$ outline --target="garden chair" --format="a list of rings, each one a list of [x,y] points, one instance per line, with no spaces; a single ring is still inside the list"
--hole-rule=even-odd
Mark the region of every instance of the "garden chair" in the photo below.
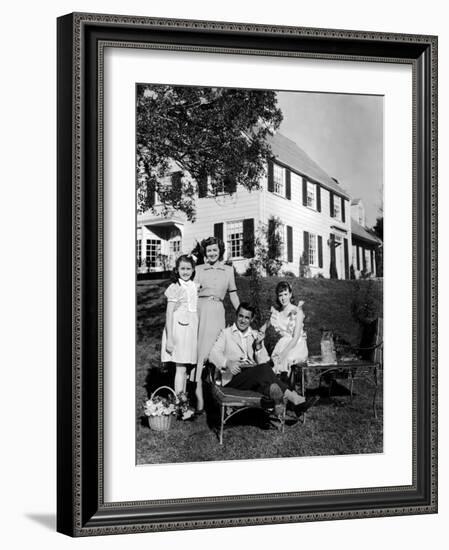
[[[339,343],[336,347],[338,358],[336,364],[320,368],[319,357],[309,357],[308,362],[292,366],[290,382],[292,388],[305,395],[307,383],[305,374],[308,373],[309,377],[314,379],[319,376],[318,388],[322,386],[323,380],[329,377],[330,381],[328,390],[331,397],[333,382],[338,379],[349,380],[349,393],[351,401],[353,397],[354,381],[358,379],[363,379],[374,386],[373,400],[372,404],[374,417],[377,418],[376,401],[378,390],[378,379],[383,367],[383,318],[378,318],[374,323],[373,330],[365,330],[362,336],[360,346]],[[305,414],[303,419],[305,423]]]
[[[269,403],[268,398],[262,394],[258,392],[246,390],[241,390],[221,385],[221,372],[209,361],[206,365],[206,381],[210,388],[212,398],[220,410],[220,414],[218,432],[219,444],[223,444],[224,427],[229,420],[237,414],[246,410],[257,408],[270,411],[274,409],[265,407],[263,403]],[[283,433],[285,428],[286,404],[284,404],[282,414],[277,419],[279,422],[279,430]]]

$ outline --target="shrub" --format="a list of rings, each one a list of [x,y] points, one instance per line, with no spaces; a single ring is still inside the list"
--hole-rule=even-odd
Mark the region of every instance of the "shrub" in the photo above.
[[[376,290],[374,283],[370,278],[367,285],[362,286],[357,284],[355,295],[352,305],[352,311],[354,318],[362,324],[370,324],[378,318],[380,314],[380,305],[379,294]]]
[[[305,250],[301,256],[300,255],[299,268],[299,277],[310,278],[311,276],[311,271],[309,266],[308,265]]]

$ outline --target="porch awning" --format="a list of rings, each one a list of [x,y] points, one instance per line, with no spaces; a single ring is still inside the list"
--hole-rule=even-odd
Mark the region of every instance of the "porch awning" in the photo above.
[[[183,229],[186,221],[179,216],[175,215],[161,216],[149,211],[137,216],[137,225],[139,226],[143,225],[152,226],[164,227],[175,226],[179,228],[179,229]]]

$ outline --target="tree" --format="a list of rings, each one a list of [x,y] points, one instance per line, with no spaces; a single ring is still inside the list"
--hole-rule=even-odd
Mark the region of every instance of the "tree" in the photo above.
[[[268,135],[280,126],[282,114],[277,105],[276,93],[272,91],[213,88],[181,87],[162,85],[139,85],[137,93],[137,193],[139,211],[144,211],[152,206],[155,191],[166,210],[175,209],[184,212],[189,220],[195,221],[195,194],[204,195],[206,186],[212,194],[234,191],[238,183],[250,190],[258,188],[260,177],[264,174],[266,159],[271,156],[271,149],[267,141]],[[169,185],[164,185],[164,179],[175,170],[175,175]]]
[[[383,215],[375,219],[377,223],[373,226],[372,231],[382,242],[379,246],[376,247],[375,251],[375,255],[377,272],[377,276],[381,277],[383,276],[383,220],[384,222]]]
[[[383,216],[376,218],[376,223],[373,227],[372,230],[376,236],[380,238],[383,242]]]

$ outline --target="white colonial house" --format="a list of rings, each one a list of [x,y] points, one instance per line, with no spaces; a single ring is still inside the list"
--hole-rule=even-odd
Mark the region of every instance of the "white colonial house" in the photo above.
[[[239,186],[227,193],[216,196],[210,194],[205,184],[199,186],[199,194],[196,200],[196,223],[189,222],[183,213],[175,211],[163,215],[156,194],[153,208],[137,217],[137,261],[141,271],[160,271],[171,268],[178,254],[191,252],[197,242],[212,235],[222,238],[226,246],[225,259],[231,261],[240,274],[247,270],[249,261],[254,254],[254,238],[265,224],[267,228],[273,215],[281,220],[280,230],[283,243],[283,271],[299,275],[301,262],[310,276],[322,275],[327,278],[331,276],[331,264],[334,278],[349,279],[352,246],[351,229],[351,198],[346,190],[323,170],[301,149],[292,141],[277,132],[270,140],[273,156],[267,163],[266,175],[260,182],[260,189],[251,191]]]

